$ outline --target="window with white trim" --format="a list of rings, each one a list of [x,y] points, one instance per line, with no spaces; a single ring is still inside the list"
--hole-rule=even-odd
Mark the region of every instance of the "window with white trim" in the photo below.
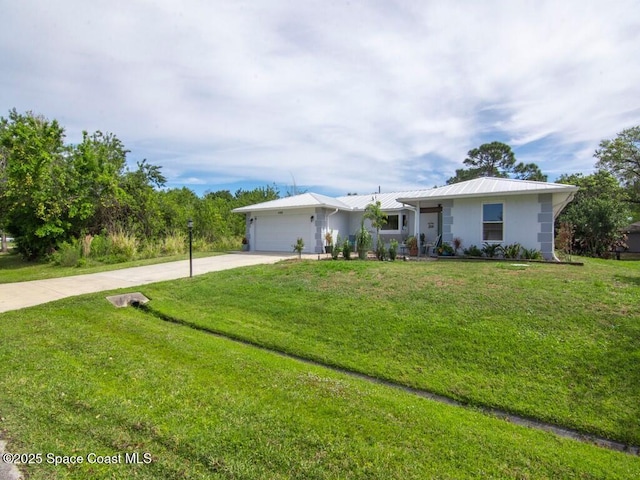
[[[381,227],[381,230],[390,230],[397,231],[400,229],[399,224],[399,215],[395,214],[391,214],[393,215],[387,215],[387,223]]]
[[[504,207],[503,203],[485,203],[483,206],[483,220],[482,218],[483,225],[482,240],[488,242],[503,242],[504,224]]]

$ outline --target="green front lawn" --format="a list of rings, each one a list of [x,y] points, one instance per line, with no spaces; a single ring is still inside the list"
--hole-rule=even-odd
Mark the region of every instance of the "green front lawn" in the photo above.
[[[62,267],[46,261],[26,261],[18,254],[10,253],[8,254],[0,254],[0,284],[63,277],[101,272],[168,262],[184,260],[189,258],[187,254],[168,256],[111,264],[106,264],[89,259],[85,267]],[[223,254],[225,252],[193,252],[193,258],[199,258]]]
[[[229,271],[178,282],[145,286],[141,290],[152,299],[149,307],[193,324],[315,360],[446,395],[471,404],[498,408],[640,446],[640,263],[587,260],[584,267],[537,264],[525,267],[502,263],[434,262],[293,262]]]
[[[625,479],[640,477],[640,458],[587,445],[507,423],[476,412],[432,402],[398,390],[374,384],[160,320],[135,308],[115,309],[99,293],[0,315],[0,436],[10,440],[9,450],[18,453],[43,453],[44,462],[24,468],[30,479],[85,478],[124,479],[132,478],[165,479],[228,478],[241,479],[303,479],[546,478]],[[324,263],[287,264],[272,267],[241,269],[153,287],[154,306],[166,308],[160,301],[174,285],[182,309],[199,294],[221,292],[212,298],[198,301],[209,311],[233,318],[244,308],[247,323],[257,330],[255,337],[276,341],[274,317],[261,324],[259,318],[267,307],[292,320],[286,309],[308,301],[305,316],[319,324],[328,324],[327,333],[313,339],[299,327],[301,350],[315,343],[348,345],[347,339],[337,340],[326,310],[321,311],[316,292],[331,290],[325,305],[342,304],[343,337],[359,330],[364,337],[350,350],[355,358],[368,359],[365,346],[373,309],[355,301],[402,277],[415,279],[419,268],[432,277],[431,266],[354,264],[343,270]],[[124,459],[133,453],[150,454],[151,464],[88,464],[89,454]],[[400,343],[420,344],[409,337],[422,334],[426,328],[417,326],[414,332],[401,321],[402,339],[377,361],[384,366],[395,349],[399,357],[408,355]],[[46,453],[56,456],[82,456],[84,464],[54,466],[46,462]],[[416,303],[423,295],[418,288],[389,296],[402,295]],[[261,283],[265,291],[248,307],[248,297],[256,294]],[[247,305],[239,306],[239,299],[247,297]],[[389,316],[389,330],[397,317]],[[235,283],[236,289],[227,290],[227,283]],[[188,318],[197,310],[182,311]],[[373,305],[392,299],[377,298]],[[208,321],[204,313],[197,321]],[[380,285],[370,285],[378,277]],[[408,364],[407,373],[416,369]]]

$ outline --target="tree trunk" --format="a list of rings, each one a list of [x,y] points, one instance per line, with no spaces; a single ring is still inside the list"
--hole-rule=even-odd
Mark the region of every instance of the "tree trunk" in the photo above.
[[[1,243],[1,252],[3,253],[7,253],[8,251],[8,246],[6,232],[3,230],[1,233],[1,238],[2,236]]]

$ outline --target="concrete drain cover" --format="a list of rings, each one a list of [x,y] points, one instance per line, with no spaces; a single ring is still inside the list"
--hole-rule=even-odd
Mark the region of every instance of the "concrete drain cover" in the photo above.
[[[133,292],[135,293],[130,293],[106,297],[107,300],[112,303],[115,307],[120,308],[129,306],[133,304],[145,304],[150,300],[142,294],[138,292]]]

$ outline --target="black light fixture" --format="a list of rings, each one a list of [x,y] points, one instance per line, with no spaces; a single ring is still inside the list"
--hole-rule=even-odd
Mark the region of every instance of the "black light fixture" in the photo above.
[[[190,277],[194,276],[193,275],[192,258],[192,237],[193,223],[192,219],[188,219],[187,225],[189,232],[189,259],[190,273]]]
[[[253,224],[254,220],[253,218],[250,218],[250,222],[248,223]]]
[[[313,216],[315,215],[311,215],[310,220],[312,222],[313,222],[315,217]]]

